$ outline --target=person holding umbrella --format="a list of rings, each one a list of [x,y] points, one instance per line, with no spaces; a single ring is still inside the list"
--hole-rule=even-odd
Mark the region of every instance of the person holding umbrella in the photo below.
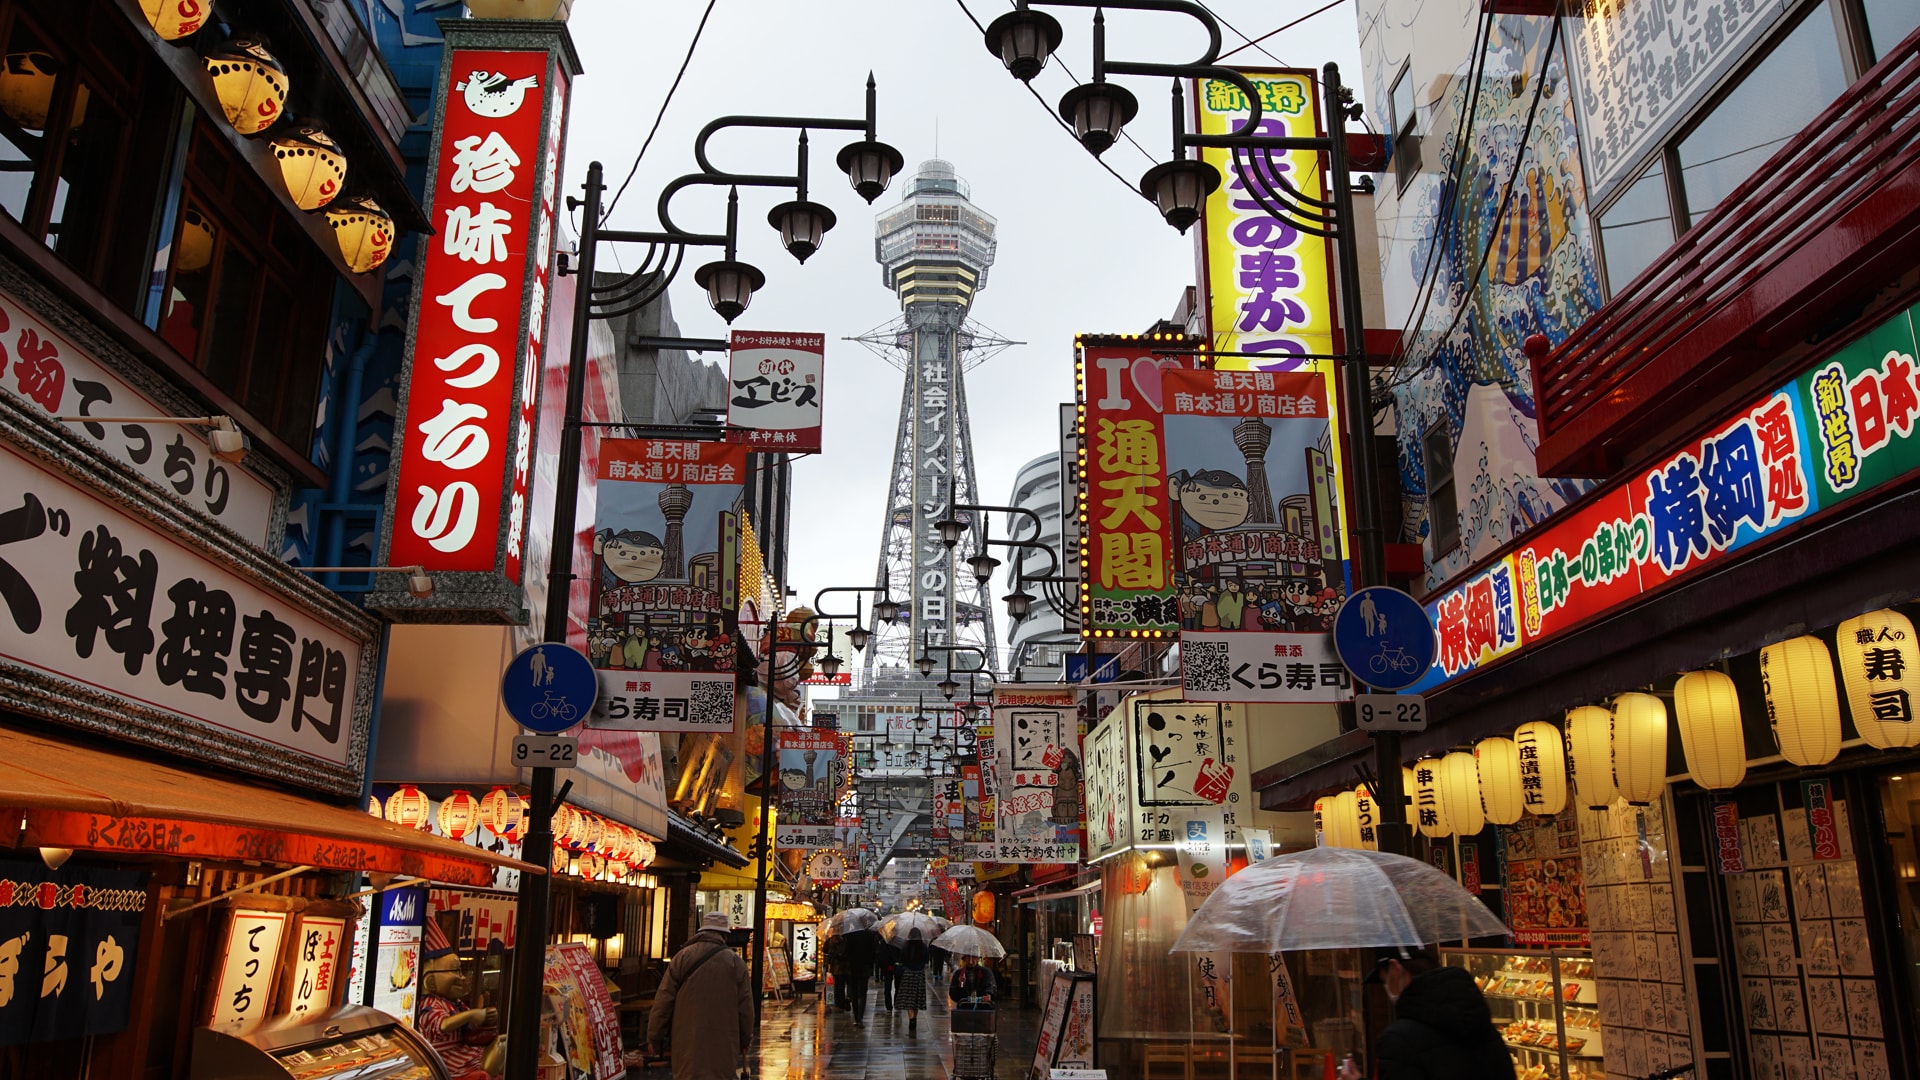
[[[908,938],[900,950],[895,1001],[897,1007],[907,1012],[909,1019],[908,1036],[917,1035],[917,1012],[927,1007],[926,972],[929,950],[920,928],[916,927],[909,931]]]

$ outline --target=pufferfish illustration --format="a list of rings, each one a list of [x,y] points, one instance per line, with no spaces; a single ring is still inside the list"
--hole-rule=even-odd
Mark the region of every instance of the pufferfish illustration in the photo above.
[[[538,76],[531,76],[512,81],[500,72],[471,71],[467,80],[455,85],[455,89],[462,92],[468,109],[476,115],[496,119],[510,116],[520,108],[528,90],[538,87]]]
[[[1568,232],[1570,211],[1554,174],[1530,166],[1522,183],[1515,184],[1507,212],[1500,223],[1493,253],[1495,261],[1491,268],[1491,275],[1506,285],[1516,285],[1543,270],[1549,258]]]

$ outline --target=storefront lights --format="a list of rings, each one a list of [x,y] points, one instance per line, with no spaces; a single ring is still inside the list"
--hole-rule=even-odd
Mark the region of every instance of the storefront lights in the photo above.
[[[1914,628],[1910,620],[1898,612],[1884,608],[1841,623],[1836,635],[1839,665],[1855,727],[1868,743],[1878,749],[1896,749],[1920,745],[1920,723],[1915,722],[1914,705],[1920,698],[1920,675],[1915,668],[1920,656],[1915,647]]]
[[[353,273],[367,273],[381,266],[390,255],[395,231],[393,221],[375,201],[364,196],[349,196],[327,209],[327,218],[335,233],[336,242],[343,260]]]
[[[495,787],[479,800],[479,822],[498,838],[511,839],[519,836],[524,820],[524,812],[517,796],[506,788]]]
[[[140,0],[140,6],[150,26],[162,40],[175,41],[194,33],[204,26],[211,12],[212,0]]]
[[[256,36],[240,36],[207,52],[205,62],[227,121],[238,132],[244,135],[254,135],[265,131],[281,118],[290,86],[287,74],[281,63],[269,50],[266,39]]]
[[[1373,796],[1364,784],[1354,789],[1353,794],[1355,812],[1353,822],[1354,830],[1352,838],[1357,848],[1368,850],[1378,850],[1377,831],[1378,817]]]
[[[1518,747],[1511,739],[1495,736],[1481,741],[1475,748],[1474,755],[1486,820],[1497,825],[1512,825],[1519,821],[1524,812]]]
[[[389,822],[409,828],[425,831],[429,828],[431,803],[427,796],[418,788],[412,785],[403,785],[388,798],[385,807],[385,817]]]
[[[1658,798],[1665,786],[1668,732],[1668,714],[1665,702],[1651,693],[1624,693],[1615,698],[1612,746],[1614,779],[1620,795],[1631,805],[1649,805]]]
[[[1802,767],[1820,766],[1832,761],[1840,751],[1841,725],[1838,694],[1830,651],[1823,640],[1809,634],[1765,647],[1759,656],[1762,685],[1777,746],[1785,760]]]
[[[1355,846],[1352,834],[1355,830],[1354,821],[1357,815],[1357,801],[1351,790],[1340,792],[1328,798],[1322,806],[1322,835],[1324,847],[1343,848]]]
[[[1521,756],[1523,782],[1522,794],[1527,812],[1543,816],[1555,816],[1565,808],[1567,801],[1567,768],[1565,747],[1560,729],[1542,720],[1520,726],[1515,733],[1515,742]],[[1535,764],[1538,786],[1529,786],[1525,783],[1527,763],[1530,759]]]
[[[292,126],[292,131],[273,138],[271,145],[291,198],[300,209],[310,211],[324,207],[340,193],[347,170],[347,159],[339,144],[321,128],[308,122]]]
[[[1441,793],[1449,822],[1455,835],[1470,838],[1485,829],[1485,819],[1477,763],[1473,754],[1462,751],[1453,751],[1441,759]]]
[[[1674,710],[1685,758],[1691,778],[1704,789],[1721,790],[1739,786],[1747,771],[1743,729],[1735,683],[1725,673],[1711,669],[1681,674],[1674,691]]]
[[[1408,819],[1416,824],[1421,834],[1432,840],[1451,836],[1452,828],[1441,788],[1442,764],[1440,758],[1428,757],[1416,761],[1413,767],[1414,781],[1409,788],[1414,798],[1414,814]]]
[[[1613,776],[1612,743],[1613,714],[1605,707],[1583,706],[1569,710],[1566,729],[1566,745],[1572,773],[1582,805],[1591,810],[1603,810],[1619,795]]]
[[[472,830],[477,821],[479,803],[469,791],[457,789],[440,803],[436,816],[437,823],[442,834],[451,840],[459,841]]]

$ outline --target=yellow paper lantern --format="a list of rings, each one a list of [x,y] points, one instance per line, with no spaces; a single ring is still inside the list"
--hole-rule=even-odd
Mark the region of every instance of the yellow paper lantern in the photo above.
[[[273,138],[271,145],[290,196],[301,209],[311,211],[324,207],[340,193],[347,170],[347,158],[339,144],[321,128],[309,123],[300,123],[290,132]]]
[[[1474,755],[1463,751],[1454,751],[1442,758],[1440,771],[1441,793],[1449,822],[1455,835],[1468,838],[1477,835],[1486,825],[1477,765]]]
[[[215,226],[195,209],[189,207],[182,210],[182,222],[179,237],[175,245],[172,258],[174,270],[179,274],[195,273],[205,269],[211,262],[216,234]]]
[[[1569,710],[1566,728],[1566,746],[1571,774],[1576,784],[1581,805],[1593,810],[1605,809],[1619,794],[1614,779],[1612,739],[1613,714],[1609,709],[1597,706],[1583,706]]]
[[[237,37],[209,51],[205,61],[224,114],[230,125],[242,135],[254,135],[265,131],[281,118],[290,84],[283,65],[268,49],[265,39],[257,37]]]
[[[421,790],[412,785],[403,785],[388,798],[385,808],[385,817],[389,822],[409,828],[426,831],[430,825],[431,802]]]
[[[1332,797],[1328,813],[1326,845],[1331,847],[1350,848],[1359,848],[1358,833],[1358,813],[1357,800],[1353,792],[1349,790],[1338,793]]]
[[[1355,801],[1355,839],[1359,848],[1370,850],[1378,850],[1378,818],[1373,794],[1363,785],[1353,790]]]
[[[1318,841],[1318,846],[1335,846],[1330,843],[1329,820],[1332,798],[1324,796],[1314,799],[1312,812],[1314,830]]]
[[[471,831],[477,822],[478,810],[478,801],[466,790],[457,789],[440,803],[435,819],[443,835],[455,841],[460,840]]]
[[[1763,693],[1767,703],[1769,721],[1780,753],[1787,761],[1802,767],[1826,765],[1838,755],[1841,741],[1841,721],[1838,696],[1831,655],[1824,641],[1808,634],[1761,649],[1760,666]]]
[[[0,64],[0,112],[21,128],[32,133],[44,133],[49,123],[53,95],[61,65],[52,55],[42,52],[30,51],[7,54]]]
[[[327,208],[327,218],[335,233],[336,242],[343,260],[353,273],[367,273],[383,264],[390,255],[394,236],[394,222],[374,200],[363,196],[350,196]]]
[[[1631,805],[1647,805],[1657,799],[1665,786],[1668,734],[1668,715],[1665,702],[1653,695],[1644,693],[1624,693],[1616,697],[1613,709],[1612,755],[1615,784],[1620,795]]]
[[[1884,750],[1920,746],[1920,723],[1915,723],[1914,702],[1920,695],[1920,653],[1916,649],[1913,623],[1899,612],[1883,609],[1842,622],[1836,633],[1838,662],[1855,728],[1870,745]]]
[[[1522,795],[1526,812],[1543,816],[1555,816],[1565,808],[1567,800],[1567,772],[1565,746],[1560,729],[1542,720],[1522,725],[1516,731],[1514,740],[1518,751]]]
[[[506,788],[495,787],[479,800],[479,822],[497,837],[505,839],[517,837],[524,825],[524,814],[519,798]]]
[[[467,7],[471,16],[477,19],[502,18],[547,21],[567,21],[573,0],[468,0]]]
[[[1720,671],[1704,670],[1681,674],[1674,691],[1674,712],[1690,777],[1703,788],[1719,790],[1737,787],[1747,772],[1743,727],[1734,680]]]
[[[206,24],[212,8],[212,0],[140,0],[142,11],[150,25],[162,40],[173,41],[193,34]]]
[[[1402,775],[1402,791],[1404,798],[1403,820],[1411,826],[1416,820],[1414,801],[1415,784],[1414,771],[1411,766],[1403,765],[1401,769]]]
[[[1524,812],[1524,799],[1521,784],[1519,750],[1513,740],[1496,736],[1482,740],[1475,748],[1474,755],[1481,797],[1487,821],[1498,826],[1518,823]]]
[[[1413,782],[1410,789],[1413,793],[1413,810],[1409,820],[1417,826],[1421,834],[1431,839],[1443,838],[1451,835],[1452,827],[1441,790],[1441,759],[1429,757],[1418,760],[1412,768]]]

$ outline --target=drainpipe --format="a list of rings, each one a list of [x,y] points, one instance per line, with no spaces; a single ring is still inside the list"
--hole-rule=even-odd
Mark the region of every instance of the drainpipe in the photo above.
[[[349,357],[344,387],[339,400],[339,431],[324,505],[333,509],[322,511],[326,520],[318,562],[323,566],[345,565],[344,554],[346,522],[343,507],[350,497],[354,449],[358,441],[358,415],[361,404],[365,369],[377,345],[379,333],[369,324],[363,332],[362,340]],[[338,588],[339,573],[328,573],[323,583],[330,588]]]

